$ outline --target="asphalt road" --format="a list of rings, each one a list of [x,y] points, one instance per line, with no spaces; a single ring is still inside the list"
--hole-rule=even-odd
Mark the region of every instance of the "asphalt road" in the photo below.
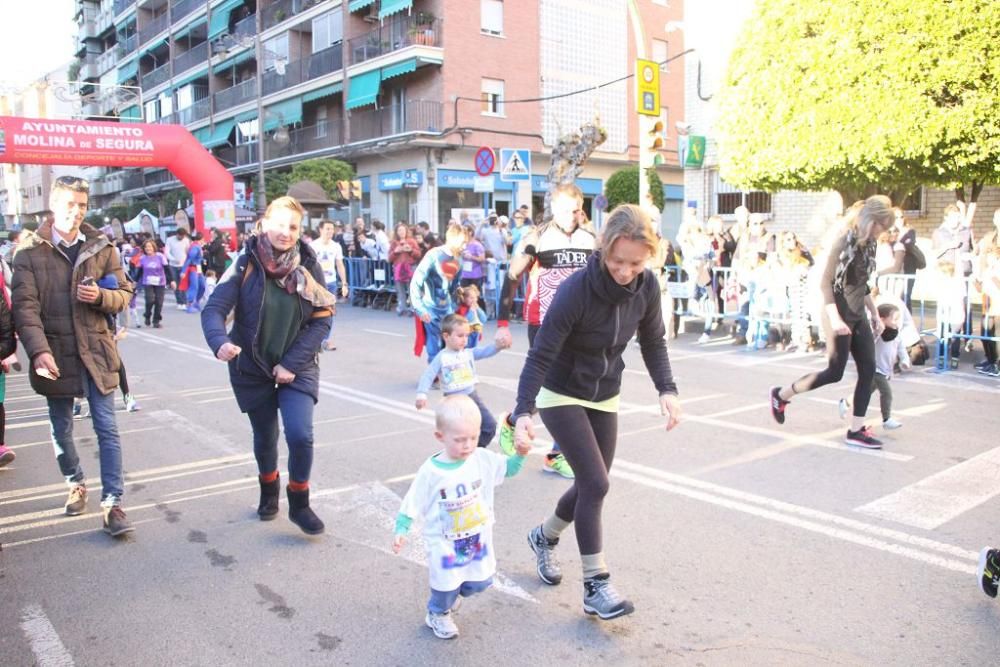
[[[766,389],[823,366],[822,356],[745,350],[722,339],[700,347],[691,334],[671,343],[671,356],[688,418],[667,435],[636,347],[627,354],[618,452],[604,513],[605,549],[614,582],[636,603],[634,615],[603,624],[582,614],[579,559],[571,530],[558,548],[566,577],[558,588],[539,583],[524,535],[549,512],[569,482],[543,472],[539,455],[497,491],[495,534],[500,574],[496,588],[467,601],[456,617],[462,634],[456,641],[438,641],[423,624],[428,578],[419,544],[396,557],[390,551],[392,525],[400,500],[422,460],[435,451],[430,412],[413,409],[414,387],[424,363],[411,354],[412,319],[342,306],[334,327],[339,350],[322,354],[322,395],[317,412],[313,504],[327,525],[326,535],[308,539],[282,516],[269,524],[255,519],[257,491],[249,425],[232,398],[223,364],[210,358],[195,317],[170,309],[163,329],[132,332],[120,345],[142,411],[119,414],[127,479],[126,509],[138,530],[115,542],[99,529],[97,448],[88,418],[77,422],[77,436],[93,494],[87,515],[63,517],[64,487],[52,456],[44,401],[30,391],[23,372],[7,379],[7,443],[17,450],[16,462],[0,472],[0,665],[224,665],[247,664],[392,665],[548,664],[753,665],[984,665],[997,663],[1000,604],[979,592],[973,573],[979,547],[1000,540],[995,519],[1000,482],[1000,452],[996,436],[1000,383],[964,370],[941,375],[923,370],[893,380],[900,430],[887,434],[884,452],[863,452],[845,445],[835,402],[852,390],[851,379],[793,401],[784,428],[770,420]],[[515,324],[515,348],[480,364],[480,394],[497,413],[510,408],[526,345],[526,331]]]

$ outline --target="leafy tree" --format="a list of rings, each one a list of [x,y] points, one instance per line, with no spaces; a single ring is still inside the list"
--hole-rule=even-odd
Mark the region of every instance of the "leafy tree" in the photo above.
[[[731,57],[726,79],[717,96],[720,173],[727,182],[754,189],[839,190],[848,202],[875,192],[894,194],[897,201],[921,184],[962,189],[969,184],[974,202],[984,183],[1000,183],[1000,3],[995,0],[760,0]]]
[[[289,186],[300,181],[309,180],[318,183],[331,199],[341,199],[336,185],[337,180],[350,180],[354,178],[354,169],[350,164],[336,159],[314,159],[297,163],[290,170],[274,171],[268,171],[265,176],[267,198],[269,202],[286,194]]]
[[[605,195],[608,200],[608,209],[611,210],[621,204],[632,204],[639,205],[639,166],[633,166],[619,170],[609,177],[605,185]],[[656,209],[662,209],[664,205],[663,187],[661,179],[655,169],[647,169],[646,174],[649,185],[649,191]]]

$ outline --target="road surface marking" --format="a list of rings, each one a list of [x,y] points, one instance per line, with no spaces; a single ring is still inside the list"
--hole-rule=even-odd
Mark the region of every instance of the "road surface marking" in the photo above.
[[[72,667],[75,663],[60,638],[44,611],[39,605],[29,605],[22,610],[20,620],[21,628],[28,640],[39,667]]]
[[[362,331],[381,335],[396,337],[404,338],[409,337],[405,334],[398,333],[381,330],[371,329],[362,329]]]
[[[857,512],[928,530],[934,529],[1000,494],[1000,448],[994,448],[869,503],[856,508]]]

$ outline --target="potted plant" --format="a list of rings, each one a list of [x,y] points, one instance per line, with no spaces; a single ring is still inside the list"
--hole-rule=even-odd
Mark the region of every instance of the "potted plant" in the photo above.
[[[431,27],[435,20],[434,14],[428,11],[418,11],[415,16],[415,21],[418,26],[425,27]]]

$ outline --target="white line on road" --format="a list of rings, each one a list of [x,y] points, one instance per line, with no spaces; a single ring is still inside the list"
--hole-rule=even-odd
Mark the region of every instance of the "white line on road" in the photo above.
[[[196,404],[206,404],[219,402],[230,401],[235,402],[235,396],[230,395],[225,396],[207,399],[195,401]]]
[[[406,338],[407,336],[403,334],[381,330],[371,329],[363,329],[362,331],[376,334],[395,337]]]
[[[924,529],[934,529],[1000,494],[1000,448],[994,448],[869,503],[855,508],[861,513]]]
[[[22,610],[20,622],[21,628],[28,640],[39,667],[71,667],[75,664],[72,657],[60,639],[58,634],[42,608],[38,605],[29,605]]]
[[[46,445],[51,447],[52,445],[51,439],[45,439],[47,440],[35,441],[16,445],[16,449],[19,450],[29,447],[41,446]],[[155,427],[150,427],[134,429],[124,430],[119,431],[119,436],[155,430],[159,430],[163,427],[157,426]],[[96,439],[96,435],[91,434],[80,436],[81,441],[83,438]],[[81,443],[78,440],[77,444],[79,448]]]

